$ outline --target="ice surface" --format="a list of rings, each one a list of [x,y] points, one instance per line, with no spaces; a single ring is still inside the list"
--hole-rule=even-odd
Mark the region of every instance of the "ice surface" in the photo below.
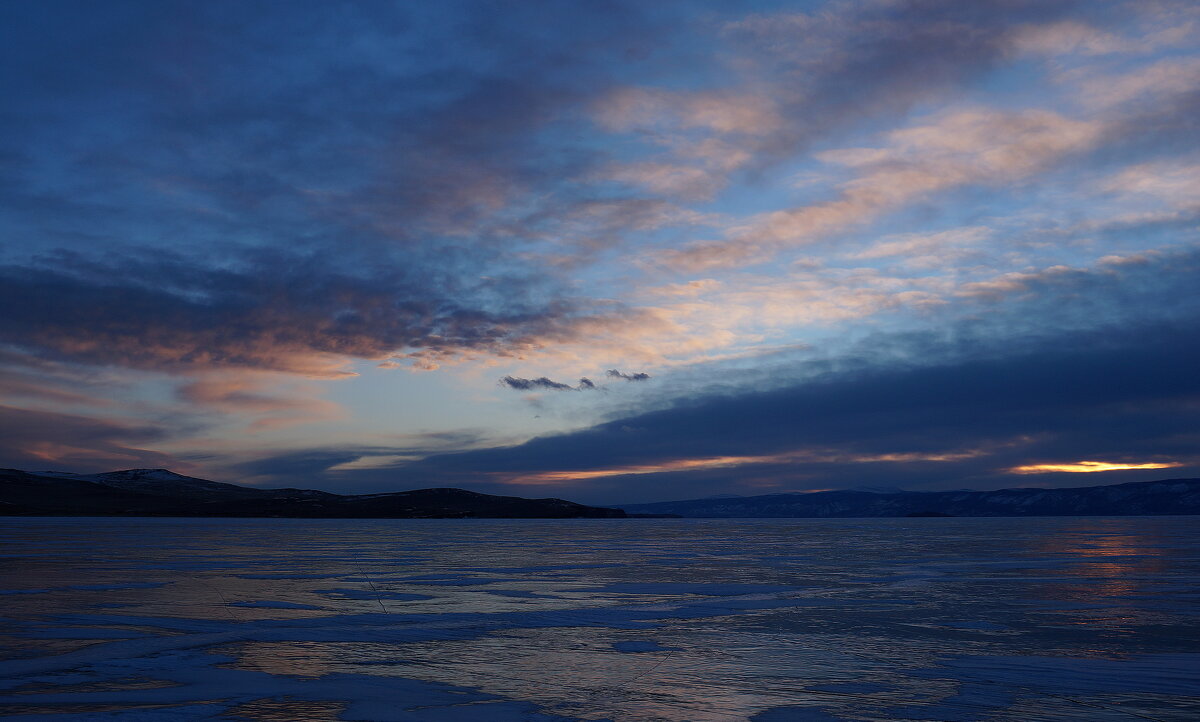
[[[845,718],[832,716],[819,708],[814,707],[789,706],[776,708],[760,713],[751,718],[753,722],[836,722]]]
[[[946,622],[944,626],[955,629],[975,630],[986,631],[999,631],[1009,629],[1005,626],[985,621],[966,621],[962,622]]]
[[[721,597],[778,592],[795,591],[794,587],[776,585],[756,584],[691,583],[669,582],[625,582],[607,585],[603,588],[583,590],[610,593],[646,595],[666,595],[689,594]]]
[[[1200,595],[1200,531],[1186,518],[1063,519],[940,519],[936,536],[919,520],[573,520],[568,521],[7,519],[0,523],[6,578],[0,637],[0,703],[7,720],[480,720],[585,720],[697,722],[815,720],[1192,720],[1200,718]]]
[[[613,647],[616,651],[624,653],[637,653],[671,651],[678,651],[679,648],[671,647],[664,647],[652,640],[628,640],[614,643]]]
[[[228,606],[233,607],[237,607],[263,609],[294,609],[317,610],[322,608],[318,606],[283,601],[271,600],[258,600],[254,601],[231,602]]]
[[[1155,654],[1122,659],[1073,658],[1022,656],[957,657],[943,660],[941,666],[952,670],[955,678],[983,680],[994,683],[998,682],[1063,694],[1086,694],[1122,692],[1168,695],[1195,695],[1200,688],[1200,654]],[[940,670],[929,674],[942,674]]]
[[[96,591],[129,590],[127,589],[149,589],[164,586],[167,582],[128,582],[126,583],[72,585],[66,588],[73,590]]]
[[[494,589],[489,589],[484,591],[488,594],[505,597],[531,599],[551,599],[556,598],[552,595],[537,594],[532,592],[520,590]]]
[[[407,601],[435,599],[432,595],[411,593],[374,590],[360,587],[360,588],[313,589],[313,593],[327,595],[345,599],[370,600],[383,599],[397,601]]]

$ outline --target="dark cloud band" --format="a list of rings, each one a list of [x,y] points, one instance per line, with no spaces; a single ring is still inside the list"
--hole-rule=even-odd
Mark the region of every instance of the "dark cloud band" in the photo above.
[[[554,391],[578,391],[593,390],[599,388],[596,384],[586,377],[580,379],[578,385],[574,386],[560,382],[556,382],[546,377],[540,377],[531,379],[509,376],[505,376],[499,382],[502,386],[520,391],[537,391],[541,390]]]

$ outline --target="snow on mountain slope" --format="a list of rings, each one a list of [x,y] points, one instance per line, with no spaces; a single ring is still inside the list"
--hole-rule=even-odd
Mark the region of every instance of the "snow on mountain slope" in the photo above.
[[[204,497],[215,494],[226,495],[256,496],[266,492],[262,490],[185,476],[165,469],[133,469],[94,474],[75,474],[64,472],[45,471],[29,472],[34,475],[48,478],[69,479],[94,482],[113,488],[139,493],[166,496],[197,496]]]

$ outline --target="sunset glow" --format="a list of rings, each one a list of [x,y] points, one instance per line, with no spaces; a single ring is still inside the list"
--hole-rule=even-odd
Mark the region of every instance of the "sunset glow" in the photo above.
[[[786,456],[764,456],[762,457],[717,457],[677,460],[650,465],[640,465],[591,470],[573,471],[554,471],[537,473],[506,479],[506,483],[521,485],[555,484],[573,481],[616,476],[635,475],[728,468],[751,464],[777,463],[790,458]]]
[[[1135,464],[1131,463],[1118,463],[1087,461],[1058,464],[1041,464],[1012,467],[1009,472],[1019,474],[1032,474],[1056,472],[1083,473],[1123,470],[1152,469],[1162,469],[1180,467],[1182,463],[1166,462],[1159,462]]]
[[[678,459],[651,465],[634,465],[601,469],[573,471],[567,470],[543,472],[506,478],[504,482],[521,485],[552,484],[607,477],[731,468],[747,465],[786,464],[798,467],[808,464],[941,462],[958,461],[977,457],[985,453],[980,451],[937,453],[906,452],[871,455],[853,455],[839,454],[828,451],[794,451],[787,453],[765,456],[733,456]]]

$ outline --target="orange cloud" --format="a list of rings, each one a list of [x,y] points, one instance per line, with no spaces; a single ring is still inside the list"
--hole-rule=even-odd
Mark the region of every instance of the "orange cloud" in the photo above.
[[[849,455],[825,452],[802,451],[771,455],[747,456],[719,456],[669,460],[652,464],[630,465],[600,469],[552,471],[506,477],[504,482],[521,485],[546,485],[617,476],[708,470],[760,464],[801,463],[867,463],[890,462],[895,463],[956,461],[977,457],[987,452],[980,450],[968,450],[960,452],[931,453],[923,452],[905,452],[868,455]]]
[[[770,456],[725,456],[690,459],[679,459],[655,464],[635,465],[592,470],[542,472],[505,479],[509,483],[527,485],[555,484],[557,483],[615,476],[726,468],[749,464],[756,464],[786,461],[791,457],[785,455],[774,455]]]
[[[1133,464],[1129,463],[1115,463],[1091,461],[1079,461],[1079,462],[1055,464],[1037,464],[1014,467],[1006,470],[1011,473],[1024,474],[1031,474],[1056,472],[1085,473],[1120,470],[1158,469],[1180,467],[1183,463],[1173,462]]]

